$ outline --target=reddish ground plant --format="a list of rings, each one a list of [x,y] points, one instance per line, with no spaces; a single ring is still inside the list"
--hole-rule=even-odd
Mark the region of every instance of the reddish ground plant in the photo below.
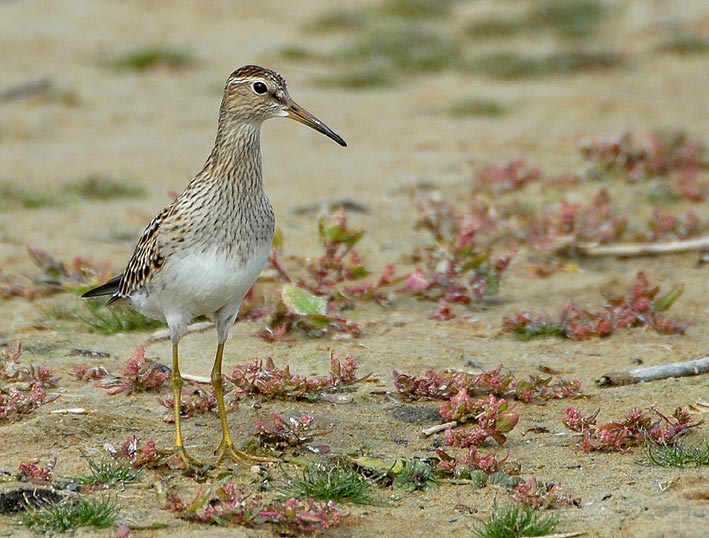
[[[502,275],[508,267],[515,252],[515,247],[506,248],[507,254],[493,256],[494,245],[503,241],[503,237],[497,233],[499,226],[488,204],[474,200],[464,209],[447,202],[414,191],[414,200],[419,216],[415,227],[429,231],[434,242],[422,242],[413,257],[421,262],[407,278],[401,291],[412,294],[420,298],[437,302],[442,299],[449,303],[470,304],[476,299],[481,299],[498,293],[502,282]]]
[[[212,492],[201,490],[192,502],[185,504],[173,490],[167,509],[177,513],[183,519],[204,524],[235,525],[254,527],[266,524],[272,525],[278,533],[291,535],[312,534],[319,534],[328,529],[341,526],[346,514],[332,501],[323,502],[310,499],[301,500],[294,498],[289,498],[282,501],[267,503],[258,496],[244,494],[240,488],[229,482]]]
[[[601,176],[605,173],[620,173],[628,182],[635,182],[654,177],[666,177],[675,182],[678,193],[692,200],[698,200],[704,197],[706,185],[699,186],[696,182],[699,173],[705,165],[702,157],[703,149],[699,142],[691,139],[681,132],[673,132],[666,134],[650,132],[642,136],[638,143],[630,133],[609,139],[588,141],[581,144],[580,151],[583,158],[591,164],[589,175],[596,177]]]
[[[28,300],[32,300],[68,290],[82,290],[97,282],[106,280],[110,274],[110,268],[108,264],[93,265],[78,256],[67,263],[62,261],[45,251],[35,247],[28,247],[28,253],[31,260],[41,271],[38,275],[28,275],[18,279],[5,279],[0,282],[0,298],[21,297]]]
[[[358,280],[368,275],[369,271],[364,267],[360,255],[354,248],[364,235],[364,231],[360,229],[354,229],[349,226],[346,212],[340,209],[329,215],[322,215],[318,221],[318,236],[324,252],[321,256],[307,261],[306,266],[309,278],[296,278],[292,276],[281,261],[280,256],[280,251],[283,241],[280,234],[274,242],[277,246],[271,253],[270,264],[287,282],[292,283],[318,296],[328,296],[335,299],[338,295],[337,287],[344,282]]]
[[[84,364],[78,364],[73,366],[71,372],[70,370],[69,375],[80,381],[103,379],[111,375],[108,369],[101,365],[92,366],[90,367]]]
[[[127,362],[121,373],[118,377],[112,377],[95,385],[106,390],[112,395],[124,392],[129,394],[139,392],[157,392],[163,389],[169,381],[171,374],[170,368],[145,357],[145,348],[139,344],[135,350],[133,355]]]
[[[463,388],[447,402],[440,407],[439,412],[443,419],[447,421],[455,421],[460,424],[473,421],[474,424],[461,428],[452,429],[448,428],[445,432],[445,437],[448,445],[464,448],[468,448],[480,445],[490,438],[495,440],[498,445],[503,446],[507,439],[505,434],[514,429],[519,420],[519,415],[510,411],[509,403],[505,399],[499,398],[491,394],[485,399],[472,400],[467,394],[467,390]]]
[[[651,218],[647,224],[648,231],[644,235],[643,239],[649,242],[668,241],[687,239],[698,235],[704,229],[700,218],[697,213],[691,210],[687,212],[684,216],[664,212],[655,207]]]
[[[616,215],[613,206],[610,195],[606,189],[601,189],[591,200],[587,205],[578,202],[562,201],[558,207],[532,216],[531,221],[525,228],[521,227],[519,234],[530,248],[538,252],[546,252],[572,248],[578,244],[601,243],[609,243],[618,241],[625,234],[628,224],[628,217]]]
[[[245,395],[259,395],[269,398],[300,399],[314,401],[321,397],[323,392],[333,390],[354,384],[366,378],[356,378],[357,365],[355,360],[349,355],[342,361],[335,358],[334,353],[330,350],[330,375],[310,378],[292,374],[288,365],[282,369],[277,367],[271,357],[264,360],[256,360],[244,365],[238,365],[229,375],[225,375],[226,383],[236,386],[231,392],[238,397]]]
[[[473,471],[481,471],[488,475],[498,472],[503,472],[510,475],[518,475],[520,470],[519,465],[515,463],[509,462],[509,453],[500,459],[497,453],[491,450],[484,453],[475,446],[471,446],[465,455],[458,457],[452,456],[441,447],[436,448],[436,454],[440,458],[436,466],[436,470],[441,474],[453,476],[457,478],[470,478]]]
[[[542,174],[540,167],[527,166],[524,159],[515,159],[500,165],[492,165],[484,167],[477,175],[474,191],[481,190],[486,193],[495,197],[501,194],[518,190],[535,181],[539,180]]]
[[[332,430],[325,431],[314,428],[314,418],[311,414],[306,414],[299,418],[291,417],[285,418],[273,412],[270,422],[266,422],[259,420],[256,423],[256,431],[255,436],[259,446],[279,450],[291,446],[298,446],[312,441],[314,437],[329,434]],[[322,447],[319,447],[321,452]]]
[[[555,381],[541,376],[530,376],[528,381],[519,382],[507,371],[500,367],[494,370],[477,374],[463,372],[430,370],[420,377],[404,375],[394,371],[394,383],[400,394],[408,400],[433,399],[444,400],[438,411],[444,421],[455,422],[456,427],[445,429],[445,439],[448,445],[471,450],[465,459],[457,459],[444,452],[440,453],[443,469],[452,472],[459,468],[471,470],[496,470],[501,461],[491,458],[486,461],[480,459],[477,452],[472,450],[492,438],[500,447],[506,442],[508,433],[515,428],[519,420],[519,414],[512,411],[508,399],[515,399],[529,403],[542,403],[548,399],[580,397],[580,381]],[[472,398],[483,394],[484,398]]]
[[[211,392],[207,392],[197,387],[189,386],[183,388],[180,406],[180,415],[182,419],[188,419],[198,415],[205,414],[217,409],[217,400]],[[169,398],[163,399],[157,399],[160,404],[170,410],[174,410],[174,398]],[[175,423],[175,414],[171,412],[163,417],[163,421],[170,423]]]
[[[349,285],[344,288],[345,295],[369,300],[373,300],[382,305],[388,304],[388,294],[385,289],[392,285],[402,282],[406,277],[396,275],[396,267],[392,262],[385,265],[381,275],[376,280],[363,282],[353,285]]]
[[[509,498],[514,502],[537,509],[552,509],[567,506],[581,507],[581,499],[562,492],[560,483],[544,483],[539,481],[534,476],[520,483],[515,486],[513,491],[509,494]]]
[[[524,402],[540,404],[549,399],[574,398],[581,396],[580,381],[575,379],[571,381],[560,379],[554,381],[552,377],[530,376],[528,380],[519,381],[507,370],[501,366],[495,369],[478,374],[449,370],[438,371],[430,370],[420,377],[393,372],[394,382],[398,392],[404,398],[411,401],[419,400],[448,399],[465,389],[467,395],[494,395],[500,397],[517,399]]]
[[[660,287],[652,285],[644,272],[638,272],[627,296],[620,296],[602,289],[601,293],[606,302],[599,310],[588,310],[571,303],[563,308],[556,320],[543,313],[534,313],[524,310],[503,318],[502,327],[503,331],[513,333],[523,340],[528,340],[533,338],[560,337],[577,340],[608,336],[618,329],[640,328],[651,329],[660,334],[684,334],[687,324],[662,316],[682,294],[683,286],[677,286],[664,295],[659,296]]]
[[[35,462],[21,462],[18,467],[17,474],[17,479],[21,481],[28,481],[34,484],[43,485],[47,485],[51,483],[52,477],[52,473],[58,461],[58,457],[54,454],[50,459],[46,466],[41,466]]]
[[[58,394],[51,395],[46,392],[46,387],[53,387],[57,380],[47,367],[24,366],[19,364],[22,354],[22,344],[18,341],[11,348],[4,350],[0,353],[0,422],[18,419],[33,412],[42,405],[53,401],[58,398]]]
[[[119,460],[122,460],[135,469],[169,467],[172,460],[177,464],[181,464],[179,458],[174,454],[174,450],[164,451],[158,451],[155,440],[149,439],[142,443],[135,434],[131,434],[122,441],[119,449],[115,452],[114,457]]]
[[[354,248],[364,235],[364,231],[360,229],[351,229],[348,225],[347,216],[343,210],[338,210],[331,215],[320,217],[318,221],[318,233],[320,242],[324,249],[324,254],[308,265],[308,270],[315,283],[313,291],[319,295],[323,295],[337,285],[345,281],[358,280],[368,275],[369,271],[363,265],[359,254]]]
[[[597,419],[600,409],[587,416],[574,407],[568,407],[565,412],[566,416],[562,421],[566,427],[582,435],[582,439],[578,446],[585,452],[599,451],[604,452],[625,452],[635,446],[645,445],[648,440],[658,444],[673,445],[679,438],[703,422],[692,422],[689,412],[678,407],[670,417],[663,414],[653,407],[649,413],[636,408],[632,409],[626,417],[619,421],[597,424]]]
[[[277,306],[272,312],[267,322],[267,326],[253,335],[271,342],[283,340],[295,331],[310,337],[319,338],[332,333],[346,334],[355,337],[359,337],[361,333],[361,325],[337,314],[335,310],[335,302],[324,297],[317,296],[305,289],[286,283],[282,288]]]

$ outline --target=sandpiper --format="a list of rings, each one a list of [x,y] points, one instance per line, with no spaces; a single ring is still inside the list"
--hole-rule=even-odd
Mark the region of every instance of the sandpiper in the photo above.
[[[218,465],[227,454],[236,462],[252,458],[235,448],[228,426],[223,396],[222,365],[224,346],[243,299],[265,266],[272,244],[275,222],[272,206],[263,188],[260,142],[260,127],[265,120],[275,117],[289,117],[324,134],[342,146],[347,144],[340,136],[291,99],[284,77],[274,71],[260,66],[248,65],[234,71],[227,80],[220,109],[215,144],[203,168],[176,199],[153,219],[142,234],[124,272],[104,284],[86,292],[83,297],[112,295],[107,304],[122,300],[146,316],[165,321],[169,328],[172,346],[172,377],[177,453],[188,469],[202,464],[185,450],[181,428],[180,411],[182,380],[179,368],[178,344],[191,320],[205,314],[216,321],[217,347],[211,378],[222,429],[222,439],[216,450]]]

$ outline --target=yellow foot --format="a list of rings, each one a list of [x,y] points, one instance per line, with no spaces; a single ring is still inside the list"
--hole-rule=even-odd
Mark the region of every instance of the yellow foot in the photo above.
[[[179,457],[185,466],[185,470],[188,472],[195,472],[199,471],[203,469],[204,465],[200,460],[188,454],[183,446],[178,446],[175,448],[175,452]]]
[[[276,463],[280,461],[279,459],[263,456],[257,456],[235,449],[232,443],[222,441],[215,451],[217,458],[216,465],[220,465],[227,455],[237,464],[247,464],[252,465],[255,463]]]

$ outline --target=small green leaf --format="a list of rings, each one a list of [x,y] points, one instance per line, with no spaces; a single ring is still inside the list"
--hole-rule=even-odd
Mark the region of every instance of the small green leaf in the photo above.
[[[318,297],[303,289],[291,284],[286,284],[282,286],[281,295],[281,299],[289,311],[298,315],[315,316],[327,316],[327,299],[323,297]]]
[[[669,309],[672,305],[682,294],[684,289],[684,285],[679,285],[666,294],[658,298],[654,301],[653,305],[658,312],[663,312]]]
[[[307,318],[311,325],[317,329],[323,330],[329,328],[332,318],[325,314],[312,314],[307,316]]]
[[[278,226],[275,230],[274,235],[272,242],[272,247],[278,250],[282,250],[284,241],[283,230]]]

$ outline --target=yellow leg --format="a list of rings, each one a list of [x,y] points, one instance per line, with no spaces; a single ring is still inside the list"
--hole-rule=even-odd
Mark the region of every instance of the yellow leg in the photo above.
[[[230,433],[225,410],[223,385],[222,376],[222,363],[224,344],[218,344],[215,360],[211,374],[211,380],[218,408],[219,417],[222,429],[222,439],[214,453],[218,455],[217,464],[218,466],[228,454],[235,463],[263,462],[271,462],[278,461],[271,458],[254,456],[234,448],[234,443]]]
[[[173,356],[172,383],[174,403],[175,429],[176,433],[175,450],[185,465],[188,470],[195,466],[202,467],[201,462],[195,458],[187,454],[184,445],[181,426],[181,392],[183,384],[183,380],[180,373],[178,355],[178,345],[173,343],[172,352]]]

